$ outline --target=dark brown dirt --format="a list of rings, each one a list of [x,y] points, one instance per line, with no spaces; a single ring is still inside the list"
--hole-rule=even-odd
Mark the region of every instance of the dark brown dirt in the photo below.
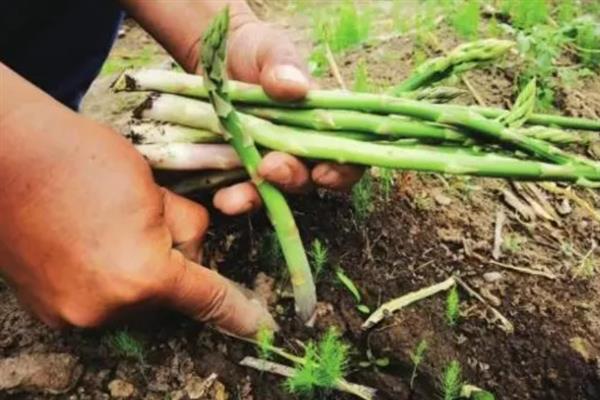
[[[457,273],[514,324],[514,334],[505,333],[483,305],[461,290],[461,321],[452,329],[445,321],[445,295],[438,295],[413,305],[386,319],[367,333],[359,328],[364,319],[350,294],[340,286],[331,271],[325,272],[318,283],[318,295],[330,310],[311,330],[294,320],[292,300],[288,297],[283,264],[266,263],[259,253],[263,239],[270,230],[263,214],[229,219],[214,213],[213,226],[205,247],[206,264],[250,287],[259,271],[276,278],[281,300],[273,310],[282,328],[279,344],[298,350],[294,339],[305,340],[316,337],[330,325],[338,326],[353,349],[350,380],[376,387],[381,399],[410,400],[438,398],[440,372],[451,359],[460,360],[466,381],[494,392],[497,399],[568,400],[600,399],[600,284],[598,247],[588,256],[597,272],[588,277],[578,276],[583,258],[600,239],[600,225],[581,207],[571,202],[572,212],[552,222],[539,217],[528,222],[502,200],[501,190],[519,191],[503,181],[399,173],[396,188],[390,201],[385,201],[375,192],[375,211],[363,222],[355,220],[348,195],[322,192],[291,200],[305,244],[318,237],[328,245],[332,265],[339,265],[363,292],[364,302],[373,310],[384,301],[435,283]],[[135,386],[134,399],[174,399],[194,377],[206,377],[215,372],[232,399],[289,400],[280,378],[238,366],[239,359],[257,352],[250,346],[182,319],[150,317],[155,324],[129,330],[145,345],[145,363],[114,354],[107,342],[108,332],[53,332],[31,318],[20,308],[9,290],[0,283],[0,357],[57,352],[75,355],[85,370],[70,393],[56,396],[40,393],[0,393],[2,399],[109,399],[109,383],[118,378]],[[366,59],[370,76],[380,86],[399,81],[412,69],[413,39],[399,38],[355,50],[338,61],[344,77],[350,82],[358,59]],[[493,68],[468,73],[469,81],[488,105],[507,105],[512,101],[514,72]],[[496,211],[503,211],[507,218],[503,232],[523,238],[524,242],[503,249],[500,263],[552,272],[558,278],[554,280],[509,270],[491,262]],[[575,94],[568,92],[558,105],[565,114],[591,116],[590,109],[597,113],[600,78],[594,76]],[[94,113],[116,97],[99,85],[87,107],[98,118],[110,122],[123,120],[122,112]],[[413,389],[408,386],[412,368],[410,354],[423,338],[430,344]],[[358,368],[369,347],[377,357],[390,357],[390,367]],[[600,209],[599,193],[580,189],[576,192],[596,210]],[[280,17],[302,40],[307,30],[287,16]],[[489,283],[482,277],[485,272],[500,272],[500,279]],[[547,193],[551,205],[558,206],[563,198]],[[451,47],[457,40],[449,34],[441,45]],[[336,86],[331,76],[320,81],[324,87]],[[322,398],[343,399],[351,398],[337,393]],[[470,103],[474,100],[468,95],[460,101]],[[440,193],[449,203],[435,200]]]

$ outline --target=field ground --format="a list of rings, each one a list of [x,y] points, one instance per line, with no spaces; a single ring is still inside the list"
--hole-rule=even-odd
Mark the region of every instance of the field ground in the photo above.
[[[501,181],[398,172],[390,198],[386,200],[374,176],[372,211],[361,221],[354,216],[350,195],[322,192],[290,200],[306,244],[317,238],[327,244],[332,265],[340,265],[364,295],[363,303],[374,310],[380,303],[437,282],[457,274],[514,325],[514,333],[507,333],[486,305],[461,290],[461,318],[456,328],[449,327],[445,319],[445,295],[438,295],[408,307],[366,333],[360,327],[364,319],[350,293],[340,286],[331,270],[324,272],[317,284],[323,311],[312,330],[295,321],[281,262],[260,256],[270,228],[262,212],[249,217],[226,218],[213,212],[213,227],[206,244],[205,264],[250,287],[260,272],[276,279],[274,312],[282,327],[286,348],[296,346],[291,338],[306,339],[317,336],[330,326],[337,326],[353,349],[350,380],[377,388],[380,399],[438,399],[440,372],[451,359],[460,361],[466,381],[495,393],[497,399],[586,400],[600,399],[600,222],[581,204],[535,186]],[[149,316],[150,325],[128,328],[129,335],[142,345],[143,357],[119,354],[110,343],[113,330],[52,332],[22,311],[9,290],[0,283],[0,358],[21,357],[20,362],[47,366],[47,376],[38,377],[45,389],[69,389],[63,394],[20,392],[0,395],[7,399],[102,399],[121,394],[137,399],[289,399],[280,378],[238,366],[240,358],[257,353],[253,347],[173,316]],[[112,94],[107,87],[122,67],[167,66],[170,60],[138,26],[128,20],[110,60],[85,101],[84,113],[123,129],[132,109],[143,98],[138,94]],[[344,80],[352,83],[356,66],[363,62],[374,85],[383,87],[402,80],[410,71],[420,45],[411,33],[372,41],[336,57]],[[516,72],[510,65],[505,68],[493,66],[468,72],[464,75],[485,105],[509,106],[514,99]],[[591,118],[600,117],[600,78],[597,74],[581,78],[577,86],[556,92],[555,112]],[[274,2],[258,1],[259,12],[288,29],[308,57],[311,32],[307,16]],[[426,47],[431,56],[453,47],[460,41],[451,28],[442,22]],[[411,353],[424,338],[429,346],[413,388],[408,387],[412,368]],[[599,192],[579,188],[574,193],[597,212],[600,208]],[[365,361],[367,351],[390,360],[388,367],[358,367],[358,361]],[[497,219],[504,217],[503,241],[498,258],[492,257]],[[538,188],[553,212],[536,209],[525,199],[535,197]],[[201,398],[202,381],[214,372],[218,379]],[[336,87],[336,81],[327,73],[318,79],[322,87]],[[460,97],[458,102],[474,103],[472,92]],[[333,393],[322,398],[349,399],[347,395]],[[521,198],[522,207],[515,208],[510,196]],[[539,274],[515,271],[510,265],[535,271]],[[48,353],[61,353],[61,357],[49,358]],[[455,85],[467,89],[461,80]]]

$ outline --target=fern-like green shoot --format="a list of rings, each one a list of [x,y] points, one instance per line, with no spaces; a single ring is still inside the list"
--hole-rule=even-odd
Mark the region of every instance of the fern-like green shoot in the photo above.
[[[462,385],[462,373],[460,364],[457,360],[452,360],[448,365],[444,371],[441,384],[442,387],[443,397],[444,400],[454,400],[459,398]]]
[[[326,246],[317,238],[313,240],[309,254],[311,259],[314,273],[316,280],[320,276],[328,262],[328,250]]]
[[[370,81],[366,64],[362,58],[357,64],[354,72],[354,76],[353,91],[356,92],[360,92],[369,93],[373,92],[373,87]]]
[[[108,337],[107,342],[114,352],[120,356],[136,360],[144,365],[145,361],[145,352],[143,344],[126,330],[120,330]]]
[[[460,316],[460,298],[456,286],[453,286],[449,292],[446,301],[446,319],[448,324],[452,327],[456,325]]]
[[[258,331],[256,335],[256,339],[258,343],[260,357],[264,359],[270,358],[274,341],[274,332],[266,326],[261,326]]]
[[[323,387],[332,387],[338,379],[343,378],[346,371],[349,346],[341,342],[339,332],[334,328],[330,328],[318,344],[319,365],[317,369],[318,375],[318,384]]]
[[[305,363],[297,366],[295,374],[286,380],[286,388],[290,393],[299,394],[311,395],[314,391],[318,383],[318,364],[317,349],[314,343],[310,342],[305,346],[305,353],[304,357]]]
[[[413,367],[411,376],[410,381],[410,387],[412,388],[414,384],[414,381],[417,375],[418,368],[424,359],[428,348],[428,344],[426,339],[422,339],[417,345],[414,352],[410,353],[411,362],[413,363]]]
[[[353,188],[351,196],[352,207],[355,216],[358,221],[363,222],[373,210],[373,200],[372,196],[373,186],[372,178],[368,170],[363,177]]]
[[[458,10],[454,15],[452,19],[452,25],[459,35],[465,38],[470,39],[477,37],[480,20],[480,7],[479,0],[466,0],[459,6]]]

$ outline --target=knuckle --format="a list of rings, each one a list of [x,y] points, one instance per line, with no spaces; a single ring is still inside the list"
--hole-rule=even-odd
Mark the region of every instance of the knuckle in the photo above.
[[[71,326],[81,328],[95,328],[100,326],[107,320],[105,313],[91,309],[83,307],[77,304],[68,304],[61,307],[59,314],[62,320]],[[58,326],[60,325],[52,323],[53,325]]]

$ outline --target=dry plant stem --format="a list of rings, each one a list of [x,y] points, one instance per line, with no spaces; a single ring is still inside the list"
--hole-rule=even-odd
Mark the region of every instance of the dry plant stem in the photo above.
[[[271,222],[274,228],[289,270],[294,293],[296,312],[303,321],[307,321],[312,315],[316,305],[316,290],[308,260],[292,213],[283,195],[277,188],[266,182],[258,175],[257,170],[261,160],[261,156],[254,143],[252,136],[247,133],[229,99],[225,69],[226,62],[225,57],[227,45],[227,35],[229,27],[229,11],[227,7],[217,15],[205,33],[203,39],[201,59],[204,71],[207,78],[203,83],[223,129],[225,138],[236,151],[252,181],[255,185],[262,199]]]
[[[509,112],[501,109],[473,106],[439,105],[421,102],[412,101],[390,96],[360,93],[350,93],[342,91],[312,90],[305,101],[291,104],[278,102],[271,99],[259,86],[235,81],[228,81],[228,92],[232,101],[241,103],[274,106],[286,108],[309,108],[350,109],[385,114],[403,114],[415,116],[423,119],[441,114],[444,110],[458,110],[464,112],[471,111],[482,115],[488,118],[497,118]],[[129,90],[156,91],[206,99],[208,95],[202,77],[178,72],[161,70],[140,70],[122,74],[113,85],[113,89],[117,91]],[[540,114],[532,114],[526,122],[537,125],[553,125],[577,129],[600,131],[600,121],[578,118]]]
[[[328,43],[324,43],[326,57],[332,73],[338,84],[342,90],[347,90],[347,87],[338,67],[337,62],[336,64],[335,58]]]
[[[475,153],[468,149],[421,146],[397,146],[364,142],[312,132],[304,135],[296,129],[273,124],[267,121],[248,115],[236,113],[242,121],[246,131],[256,142],[265,147],[308,158],[322,159],[340,162],[400,169],[456,174],[462,174],[530,180],[588,181],[600,180],[600,175],[592,167],[578,165],[557,165],[517,159],[489,153]],[[213,111],[212,118],[206,110],[212,107],[201,101],[175,96],[164,95],[154,99],[152,106],[158,105],[157,110],[149,109],[139,112],[144,117],[151,116],[166,122],[180,123],[203,129],[210,129],[216,119]],[[180,110],[179,114],[172,112],[171,108]],[[185,103],[193,103],[196,107],[191,107]],[[159,110],[165,111],[164,116]]]
[[[454,277],[451,277],[444,281],[436,284],[405,295],[387,302],[381,306],[372,314],[368,318],[362,325],[362,329],[365,330],[369,329],[394,312],[413,303],[424,299],[438,293],[449,289],[454,286],[456,282]]]
[[[554,274],[547,272],[532,269],[524,267],[519,267],[504,263],[493,260],[488,260],[489,263],[503,268],[515,271],[532,275],[541,276],[553,280],[557,278]]]
[[[462,81],[468,89],[471,94],[476,101],[480,106],[486,106],[485,102],[479,93],[471,83],[466,76],[462,76],[461,79]]]
[[[555,184],[550,182],[540,183],[540,184],[544,189],[554,194],[562,195],[569,199],[573,201],[586,210],[596,221],[600,222],[600,212],[592,205],[585,200],[578,196],[570,187],[564,188],[559,187]]]
[[[488,308],[501,323],[501,328],[507,333],[514,333],[514,325],[502,314],[494,307],[489,304],[483,297],[468,285],[459,277],[455,276],[455,281],[466,291],[472,296],[478,300]]]
[[[262,371],[280,375],[288,378],[294,376],[296,372],[294,368],[270,361],[248,356],[240,361],[240,365],[256,369]],[[371,400],[375,398],[376,390],[372,388],[365,386],[348,382],[344,379],[338,379],[335,384],[335,389],[351,394],[365,400]]]

